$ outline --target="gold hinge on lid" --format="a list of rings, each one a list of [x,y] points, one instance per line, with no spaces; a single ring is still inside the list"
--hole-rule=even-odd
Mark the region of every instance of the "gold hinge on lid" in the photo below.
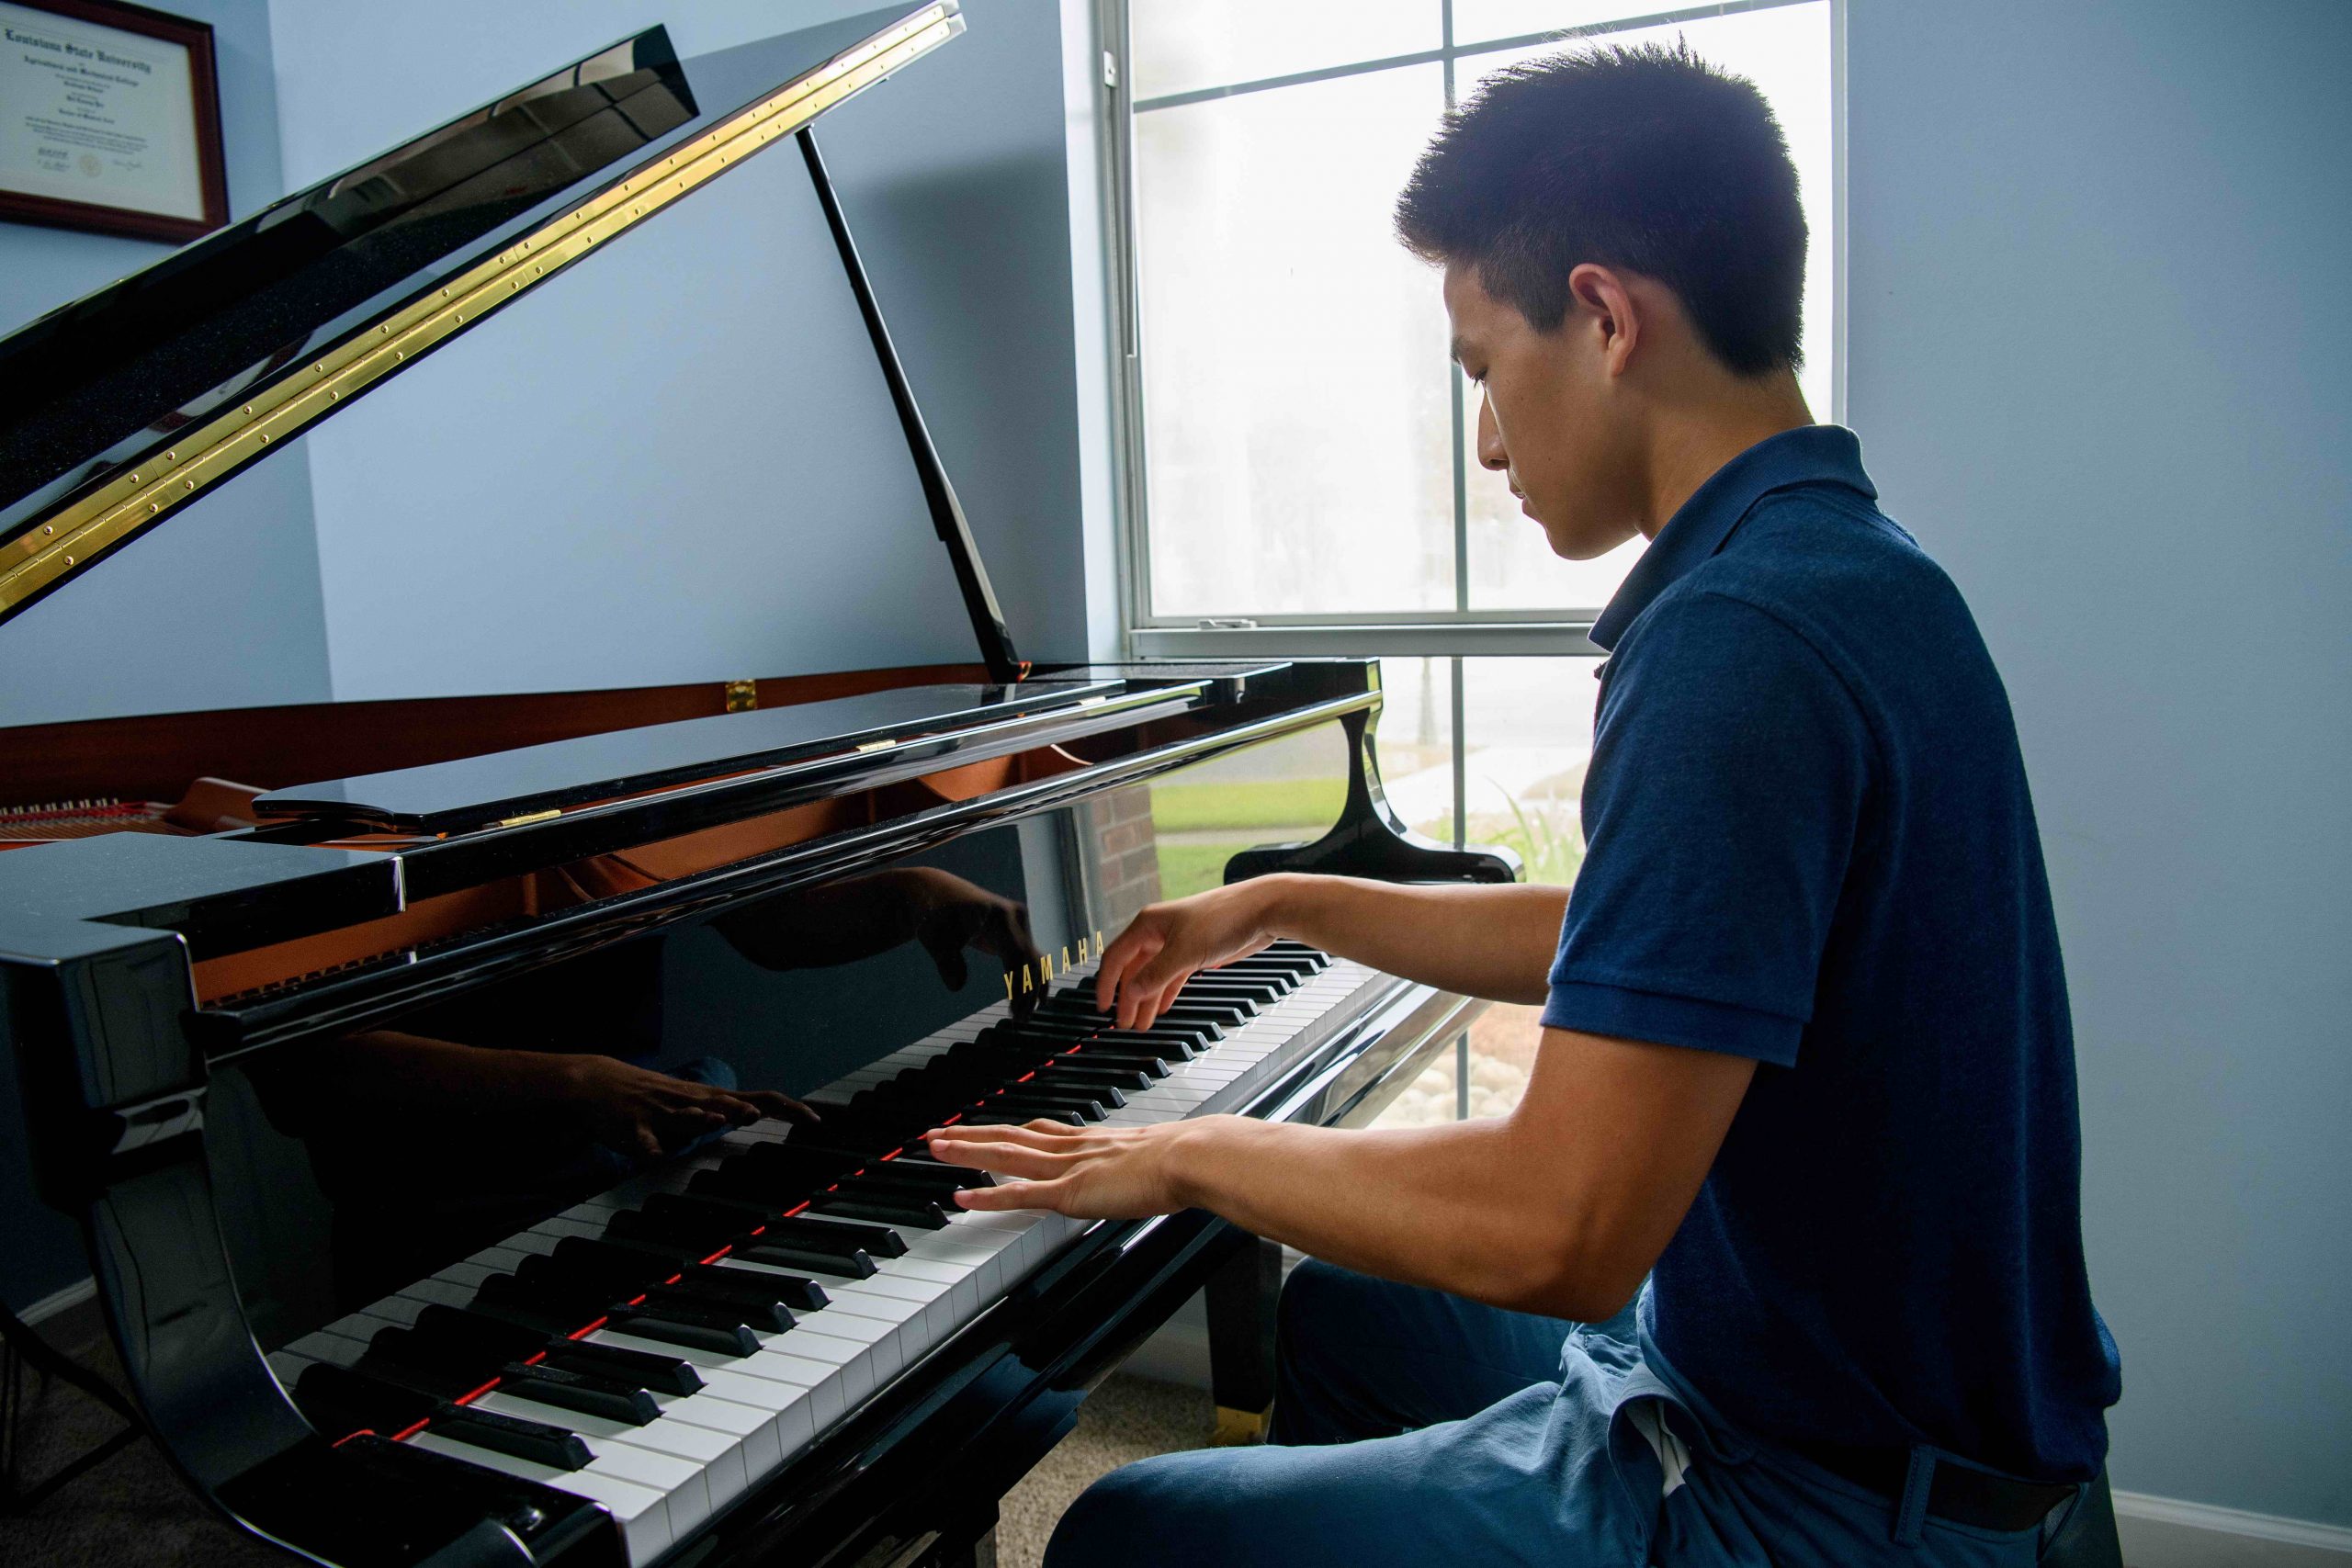
[[[749,679],[728,681],[723,687],[724,711],[730,714],[756,710],[759,705],[756,681]]]
[[[557,818],[562,814],[561,808],[550,808],[524,814],[499,820],[495,825],[501,828],[511,828]]]

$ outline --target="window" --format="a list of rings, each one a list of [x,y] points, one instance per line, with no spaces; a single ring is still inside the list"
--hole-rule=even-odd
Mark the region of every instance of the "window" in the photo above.
[[[1471,452],[1477,405],[1451,362],[1436,276],[1392,239],[1392,202],[1446,106],[1494,69],[1562,47],[1561,30],[1629,43],[1682,38],[1701,55],[1750,77],[1776,109],[1797,164],[1813,242],[1806,284],[1806,396],[1819,417],[1834,418],[1831,0],[1740,0],[1677,11],[1645,0],[1107,0],[1105,37],[1124,45],[1130,114],[1120,122],[1125,227],[1114,254],[1129,259],[1125,377],[1129,612],[1142,645],[1155,651],[1210,651],[1193,633],[1258,633],[1250,647],[1210,636],[1242,655],[1270,651],[1264,635],[1281,627],[1551,626],[1550,648],[1569,649],[1638,553],[1634,544],[1594,562],[1560,562]],[[1430,651],[1546,646],[1525,634],[1429,643]]]
[[[1115,256],[1125,276],[1120,338],[1125,588],[1131,638],[1138,652],[1190,656],[1380,655],[1385,699],[1377,737],[1388,798],[1409,826],[1442,840],[1508,845],[1537,881],[1570,882],[1584,852],[1577,804],[1590,750],[1597,654],[1584,634],[1638,553],[1638,541],[1593,562],[1561,562],[1475,456],[1476,395],[1451,363],[1437,276],[1394,242],[1392,203],[1443,110],[1491,71],[1589,36],[1626,42],[1674,39],[1755,82],[1777,113],[1797,166],[1810,233],[1804,389],[1817,418],[1838,418],[1832,0],[1736,0],[1675,10],[1658,0],[1101,0],[1103,32],[1130,112],[1112,118]],[[1252,763],[1247,789],[1220,795],[1216,821],[1176,795],[1155,807],[1184,820],[1159,868],[1169,888],[1190,891],[1225,841],[1296,836],[1307,795],[1337,785],[1304,756]],[[1516,1100],[1532,1058],[1535,1009],[1495,1008],[1391,1111],[1392,1122],[1496,1113]]]

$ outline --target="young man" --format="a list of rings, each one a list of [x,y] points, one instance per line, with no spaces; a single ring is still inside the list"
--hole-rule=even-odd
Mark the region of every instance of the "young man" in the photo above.
[[[971,1206],[1132,1216],[1197,1205],[1311,1254],[1285,1291],[1273,1444],[1159,1458],[1115,1472],[1080,1499],[1054,1538],[1053,1568],[1117,1562],[2033,1563],[2100,1475],[2119,1363],[2089,1298],[2079,1234],[2075,1089],[2059,945],[2007,696],[1952,583],[1877,506],[1850,433],[1813,423],[1794,380],[1805,232],[1782,137],[1757,92],[1682,53],[1652,49],[1574,54],[1504,73],[1445,125],[1400,200],[1401,234],[1442,270],[1457,360],[1484,390],[1477,445],[1564,558],[1592,558],[1640,532],[1652,542],[1590,634],[1609,651],[1582,809],[1590,848],[1575,887],[1421,887],[1276,875],[1148,909],[1105,953],[1098,993],[1127,1026],[1149,1021],[1188,974],[1287,935],[1442,988],[1544,1006],[1542,1047],[1525,1100],[1508,1119],[1413,1131],[1341,1131],[1219,1117],[1132,1131],[979,1128],[934,1134],[933,1153],[1005,1179],[963,1196]]]

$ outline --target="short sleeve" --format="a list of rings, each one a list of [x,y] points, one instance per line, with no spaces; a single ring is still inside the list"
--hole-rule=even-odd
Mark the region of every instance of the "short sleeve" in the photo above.
[[[1551,1027],[1729,1053],[1793,1066],[1816,989],[1824,950],[1859,830],[1872,752],[1868,728],[1849,689],[1811,644],[1765,609],[1719,593],[1700,592],[1663,597],[1629,632],[1608,671],[1581,806],[1589,849],[1568,904],[1542,1021]]]

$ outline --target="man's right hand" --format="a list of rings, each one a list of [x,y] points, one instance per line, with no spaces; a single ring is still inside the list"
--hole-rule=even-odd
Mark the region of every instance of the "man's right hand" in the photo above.
[[[1105,948],[1096,978],[1096,1005],[1103,1010],[1116,1010],[1118,1028],[1148,1029],[1193,973],[1260,952],[1282,934],[1275,927],[1287,879],[1277,874],[1227,886],[1183,898],[1148,907]]]

